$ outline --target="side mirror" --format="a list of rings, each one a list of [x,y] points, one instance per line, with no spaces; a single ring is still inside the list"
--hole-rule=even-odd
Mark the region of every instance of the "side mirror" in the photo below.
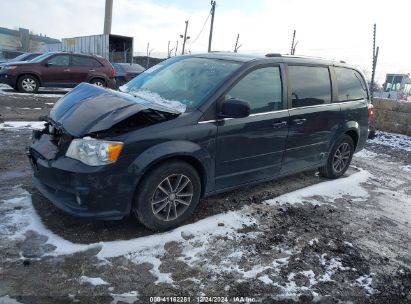
[[[220,117],[227,118],[241,118],[248,117],[250,114],[250,107],[249,103],[243,100],[231,98],[223,102]]]
[[[46,62],[45,65],[46,67],[53,66],[53,64],[48,62]]]

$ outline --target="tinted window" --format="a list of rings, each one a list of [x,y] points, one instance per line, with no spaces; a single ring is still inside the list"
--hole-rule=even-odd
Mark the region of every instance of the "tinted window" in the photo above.
[[[253,71],[242,79],[226,94],[225,98],[226,100],[232,98],[240,99],[249,102],[251,109],[251,113],[259,113],[279,110],[283,109],[282,102],[282,87],[279,67],[266,67]]]
[[[324,67],[295,66],[289,66],[289,75],[292,91],[292,107],[300,107],[323,104],[331,101],[331,89],[330,78],[328,68]]]
[[[46,62],[55,66],[68,66],[69,64],[69,55],[59,55],[55,56],[49,60]]]
[[[345,68],[335,68],[336,73],[337,77],[338,91],[338,95],[339,101],[357,100],[362,99],[367,99],[367,91],[366,86],[362,77],[359,73],[351,69]]]
[[[72,59],[72,64],[75,66],[102,66],[93,58],[81,56],[73,56]]]

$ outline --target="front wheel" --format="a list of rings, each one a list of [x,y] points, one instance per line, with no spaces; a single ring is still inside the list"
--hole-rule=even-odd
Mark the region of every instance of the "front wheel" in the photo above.
[[[91,84],[101,87],[106,87],[106,82],[104,80],[100,79],[93,79],[90,81],[90,85]]]
[[[332,179],[340,178],[347,170],[351,162],[354,152],[354,145],[353,141],[351,137],[345,134],[335,143],[330,152],[326,163],[324,166],[319,168],[319,171],[322,176]]]
[[[17,84],[17,87],[20,92],[29,93],[35,93],[38,91],[39,87],[39,82],[37,78],[31,75],[24,75],[20,77]]]
[[[191,215],[199,202],[201,191],[201,183],[198,174],[194,168],[186,162],[180,161],[170,161],[157,166],[144,177],[136,192],[135,202],[133,208],[133,212],[141,223],[148,228],[155,231],[165,231],[177,227],[187,220]]]

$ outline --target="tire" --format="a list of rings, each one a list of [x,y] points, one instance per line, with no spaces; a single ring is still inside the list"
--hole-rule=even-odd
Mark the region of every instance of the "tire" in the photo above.
[[[172,161],[163,163],[149,171],[138,187],[134,201],[133,213],[142,224],[151,230],[156,231],[164,231],[172,229],[179,226],[183,223],[191,216],[199,201],[201,193],[201,182],[198,173],[192,166],[185,162],[181,161]]]
[[[103,79],[97,78],[95,78],[91,80],[90,83],[91,84],[102,87],[106,87],[106,83]]]
[[[320,175],[331,179],[335,179],[341,177],[347,170],[351,162],[354,152],[354,146],[353,139],[348,135],[344,134],[343,136],[338,139],[330,151],[328,158],[325,165],[319,168]]]
[[[38,90],[40,85],[39,81],[35,76],[29,75],[23,75],[19,77],[17,85],[18,91],[25,93],[36,93]]]

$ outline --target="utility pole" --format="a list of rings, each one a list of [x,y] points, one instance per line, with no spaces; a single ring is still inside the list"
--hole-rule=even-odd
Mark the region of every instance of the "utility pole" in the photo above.
[[[114,0],[106,0],[105,6],[105,10],[104,29],[104,34],[111,34],[112,17],[113,1]]]
[[[169,58],[171,57],[170,45],[170,41],[168,41],[168,48],[167,55],[168,53],[167,58]]]
[[[295,54],[295,50],[296,46],[298,43],[298,42],[295,43],[296,30],[294,30],[293,35],[292,41],[290,54],[293,55]]]
[[[238,49],[243,45],[238,45],[239,38],[240,34],[238,34],[237,37],[235,45],[234,52],[237,53]]]
[[[211,12],[211,19],[210,32],[209,37],[208,52],[211,52],[212,39],[213,31],[214,18],[215,12],[216,1],[211,1],[211,7],[212,5]]]
[[[185,45],[187,40],[190,39],[190,36],[187,36],[187,30],[189,21],[187,21],[189,20],[185,21],[185,31],[184,36],[182,35],[179,36],[182,38],[183,38],[182,54],[183,55],[184,55],[185,49]]]
[[[146,65],[146,69],[150,68],[149,67],[150,58],[151,52],[154,50],[152,49],[150,50],[149,46],[150,46],[148,41],[147,48],[147,56]]]
[[[176,42],[175,52],[174,56],[178,55],[177,54],[178,48],[178,39]]]
[[[375,73],[377,62],[379,50],[379,47],[376,48],[376,24],[374,24],[373,37],[373,46],[372,65],[372,72],[370,88],[370,97],[372,103],[374,95],[375,77]]]

